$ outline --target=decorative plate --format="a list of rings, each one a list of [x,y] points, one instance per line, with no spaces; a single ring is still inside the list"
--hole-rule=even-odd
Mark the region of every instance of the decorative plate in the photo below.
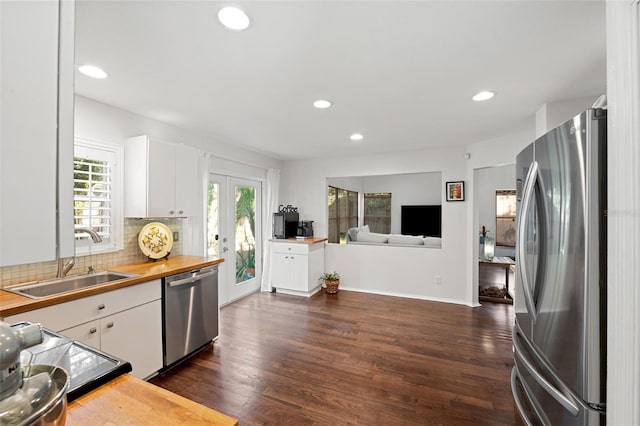
[[[138,236],[138,240],[139,246],[144,255],[152,259],[159,259],[168,255],[171,250],[173,243],[173,238],[172,233],[168,227],[164,224],[159,222],[152,222],[143,227]]]

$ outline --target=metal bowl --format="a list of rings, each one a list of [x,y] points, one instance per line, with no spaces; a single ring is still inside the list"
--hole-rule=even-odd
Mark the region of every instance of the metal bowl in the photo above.
[[[38,407],[28,415],[21,417],[19,412],[9,412],[0,414],[10,414],[2,417],[2,424],[25,426],[63,426],[66,421],[66,413],[67,403],[66,392],[69,385],[69,374],[62,368],[49,365],[36,364],[28,366],[28,373],[24,378],[29,378],[41,373],[47,373],[51,381],[51,387],[45,400],[38,402]]]

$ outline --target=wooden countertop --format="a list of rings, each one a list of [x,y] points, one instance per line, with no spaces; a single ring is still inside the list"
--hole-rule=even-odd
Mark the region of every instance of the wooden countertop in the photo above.
[[[168,259],[154,262],[147,262],[106,268],[109,270],[137,274],[137,276],[87,288],[71,292],[39,299],[33,299],[6,291],[0,289],[0,318],[25,312],[40,308],[57,304],[129,286],[198,268],[222,263],[224,259],[218,259],[196,256],[175,256]]]
[[[328,238],[312,237],[301,239],[296,238],[294,237],[290,237],[292,238],[282,239],[273,239],[269,240],[272,242],[287,243],[291,243],[306,244],[310,245],[320,243],[328,240]]]
[[[85,395],[75,400],[68,405],[66,422],[67,426],[82,425],[108,426],[143,425],[238,425],[237,420],[159,387],[127,374],[117,378]]]

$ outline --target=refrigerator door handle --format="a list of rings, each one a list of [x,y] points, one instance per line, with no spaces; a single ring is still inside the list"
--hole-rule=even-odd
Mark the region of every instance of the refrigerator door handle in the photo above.
[[[540,421],[545,426],[550,426],[551,424],[543,409],[533,396],[531,391],[525,383],[519,379],[520,374],[518,368],[514,365],[511,375],[511,381],[512,393],[514,400],[522,418],[527,426],[532,426],[535,424],[528,415],[524,407],[524,404],[518,391],[517,384],[519,382],[524,392],[524,396],[534,410]]]
[[[580,410],[577,404],[571,399],[566,396],[562,393],[544,378],[527,358],[525,352],[520,343],[518,334],[517,327],[514,327],[512,337],[514,348],[527,371],[550,395],[568,411],[575,416],[579,415]]]
[[[533,161],[526,176],[523,190],[522,203],[520,212],[520,216],[518,224],[518,239],[517,243],[519,263],[517,268],[522,284],[525,303],[528,311],[534,323],[537,318],[537,313],[533,297],[533,291],[531,287],[525,266],[526,248],[526,239],[525,237],[526,225],[530,203],[534,195],[535,184],[538,178],[538,165],[537,161]]]

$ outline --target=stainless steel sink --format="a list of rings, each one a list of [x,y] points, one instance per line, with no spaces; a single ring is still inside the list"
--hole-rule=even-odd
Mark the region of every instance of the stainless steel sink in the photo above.
[[[128,278],[135,277],[137,274],[133,274],[111,271],[101,271],[96,273],[44,281],[36,283],[21,285],[5,288],[5,290],[31,298],[37,299],[77,290]]]

